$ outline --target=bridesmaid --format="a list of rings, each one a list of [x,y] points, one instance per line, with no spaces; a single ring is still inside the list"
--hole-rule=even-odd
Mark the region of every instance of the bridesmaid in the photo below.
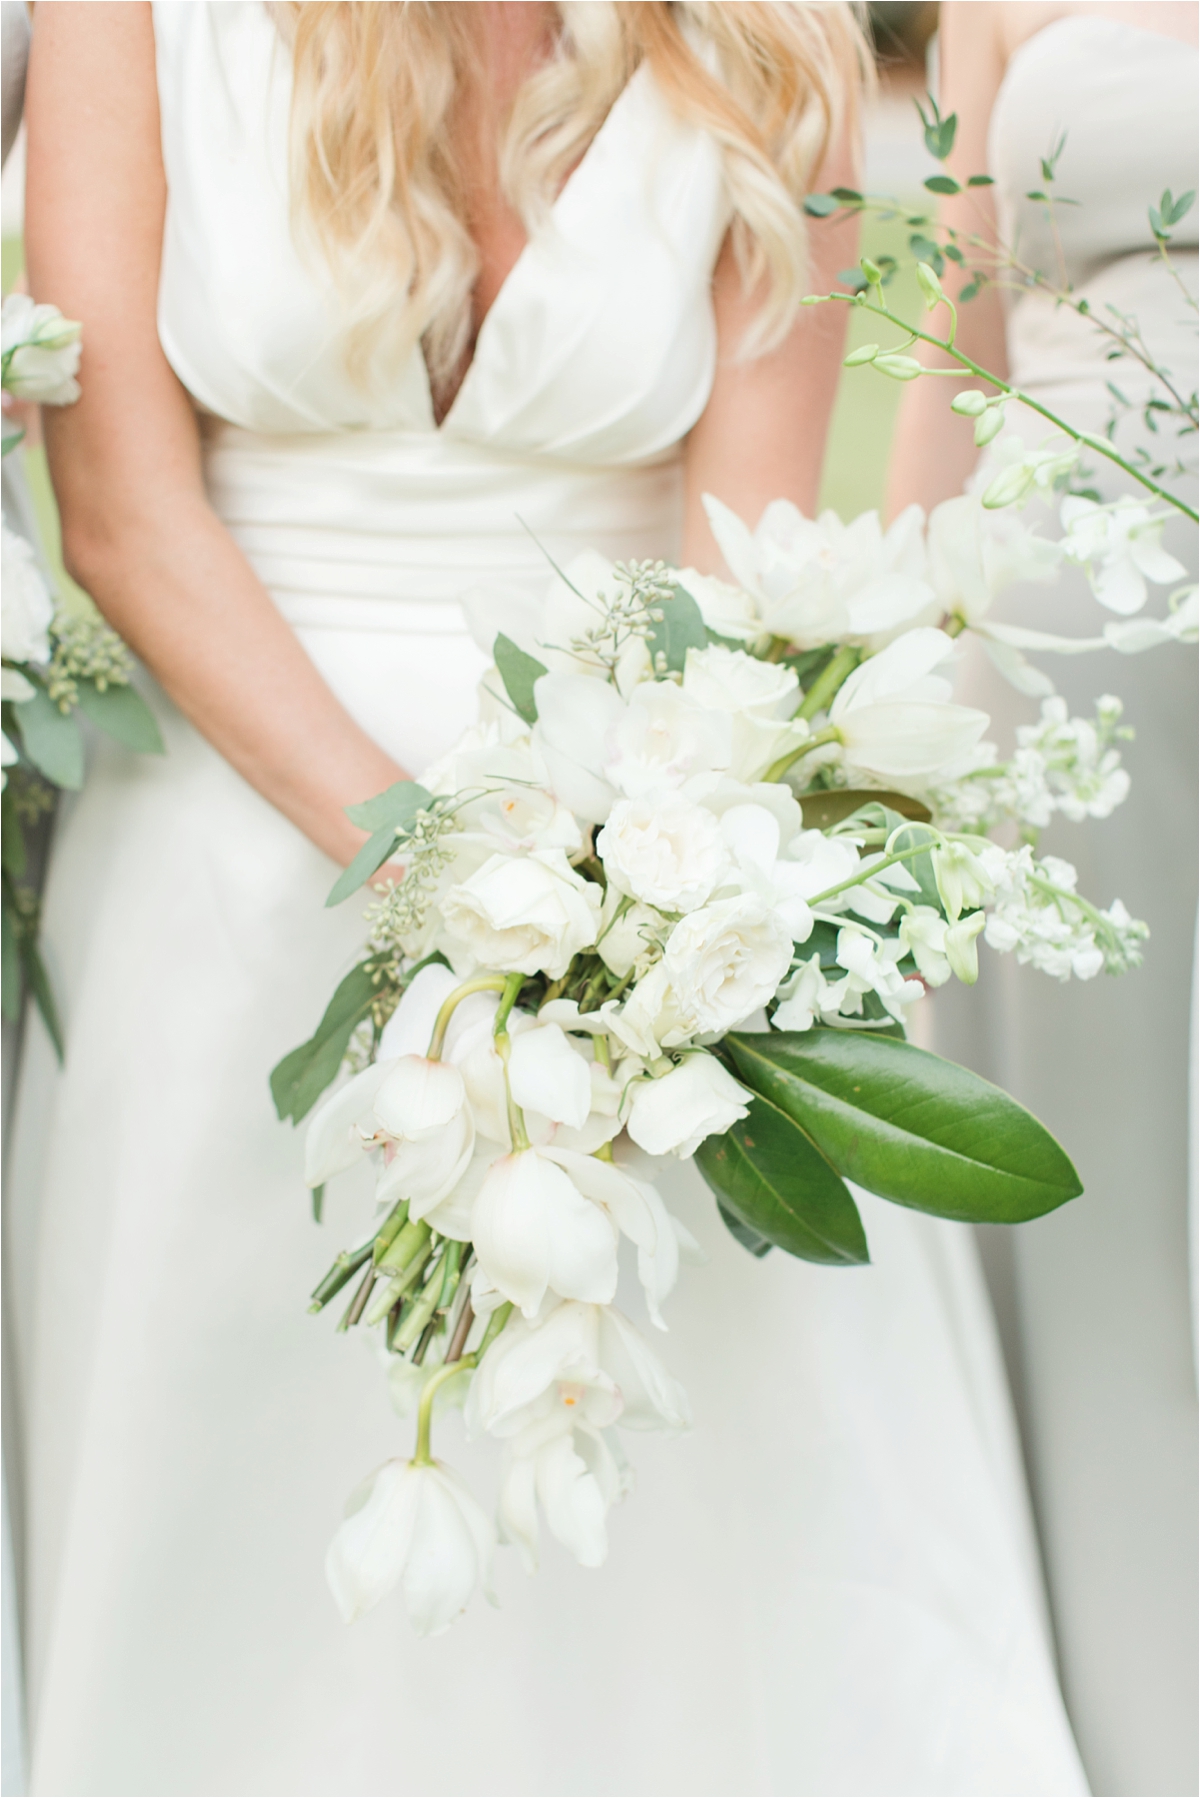
[[[1134,784],[1127,807],[1102,825],[1052,828],[1044,845],[1080,867],[1082,887],[1106,901],[1117,893],[1152,927],[1143,968],[1125,980],[1057,989],[1033,972],[993,958],[976,993],[937,995],[934,1046],[1011,1089],[1070,1144],[1086,1184],[1083,1200],[1017,1234],[993,1233],[985,1248],[1011,1312],[1009,1335],[1068,1704],[1094,1791],[1187,1793],[1196,1791],[1196,1409],[1187,1263],[1189,1011],[1196,911],[1196,668],[1190,652],[1043,660],[1075,713],[1109,689],[1122,697],[1138,737],[1125,756]],[[1169,185],[1177,194],[1196,184],[1196,7],[1140,1],[1136,4],[951,4],[941,7],[939,105],[961,121],[951,168],[961,178],[987,168],[997,186],[946,204],[945,220],[976,233],[996,198],[1002,235],[1049,273],[1057,262],[1038,207],[1021,196],[1037,183],[1038,161],[1065,130],[1058,190],[1083,204],[1059,214],[1068,275],[1098,313],[1108,301],[1137,315],[1153,353],[1192,383],[1195,326],[1168,275],[1148,257],[1147,206]],[[1097,332],[1036,294],[1009,305],[988,288],[960,312],[959,344],[975,361],[1008,377],[1084,428],[1103,430],[1109,409],[1108,378],[1138,398],[1137,368],[1106,363]],[[969,423],[949,412],[944,382],[917,382],[906,394],[893,455],[890,503],[932,505],[960,490],[976,459]],[[1000,616],[1067,635],[1095,635],[1098,608],[1081,575],[1053,589],[1009,590]],[[991,712],[1001,745],[1034,714],[982,657],[966,657],[963,697]],[[1176,268],[1195,293],[1195,209],[1175,234]],[[1195,533],[1183,519],[1168,527],[1167,546],[1195,572]],[[1009,424],[1037,443],[1045,424],[1009,411]],[[1117,441],[1130,449],[1141,425],[1135,410]],[[1098,477],[1108,498],[1130,484]]]

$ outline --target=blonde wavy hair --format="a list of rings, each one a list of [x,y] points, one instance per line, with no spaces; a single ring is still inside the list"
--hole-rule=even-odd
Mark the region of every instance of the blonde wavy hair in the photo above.
[[[676,115],[709,131],[721,150],[731,211],[733,245],[745,289],[765,296],[740,351],[757,355],[784,337],[806,286],[806,240],[800,202],[832,139],[853,126],[870,59],[852,7],[828,0],[818,4],[631,0],[565,0],[552,57],[526,77],[507,120],[498,153],[502,188],[530,234],[544,221],[555,196],[636,68],[645,61]],[[292,50],[294,80],[291,122],[292,191],[296,230],[314,234],[352,308],[350,367],[363,380],[380,364],[396,366],[421,340],[435,388],[450,381],[469,350],[478,255],[468,225],[467,193],[449,121],[464,84],[481,79],[472,5],[450,0],[300,0],[274,9]]]

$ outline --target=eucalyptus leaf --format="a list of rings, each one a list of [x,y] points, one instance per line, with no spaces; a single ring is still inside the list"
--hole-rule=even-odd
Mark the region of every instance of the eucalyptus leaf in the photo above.
[[[523,650],[501,632],[496,638],[493,648],[493,659],[514,709],[527,724],[534,724],[538,717],[534,690],[535,682],[549,671],[546,666]]]
[[[132,685],[107,685],[102,691],[93,681],[81,679],[77,682],[79,707],[98,728],[128,748],[136,752],[163,755],[165,748],[157,721],[147,703]]]
[[[281,1059],[270,1075],[270,1087],[279,1117],[299,1123],[337,1074],[353,1031],[368,1014],[377,989],[366,964],[359,964],[340,982],[313,1036]]]
[[[683,587],[676,585],[670,598],[660,603],[655,609],[663,612],[647,642],[656,670],[660,667],[658,657],[663,656],[666,671],[681,673],[685,668],[687,649],[692,648],[702,649],[708,645],[708,635],[698,603]]]
[[[21,960],[25,977],[60,1064],[64,1058],[64,1041],[62,1027],[48,974],[34,938],[27,936],[20,944]]]
[[[20,702],[15,708],[21,736],[21,746],[28,760],[55,785],[72,790],[82,788],[84,775],[84,753],[82,733],[74,716],[62,713],[40,684],[30,699]]]
[[[936,175],[925,178],[924,186],[929,190],[940,195],[953,195],[962,191],[959,184],[953,177],[946,175]]]
[[[839,202],[830,194],[813,193],[807,196],[803,202],[803,210],[810,216],[820,218],[828,217],[838,210]]]
[[[883,1197],[932,1214],[972,1222],[1017,1222],[1040,1216],[1081,1193],[1082,1185],[1066,1153],[1040,1122],[1004,1092],[969,1071],[918,1048],[875,1033],[817,1027],[805,1033],[733,1033],[723,1045],[742,1081],[800,1124],[840,1174]]]
[[[722,1207],[761,1240],[778,1246],[801,1259],[831,1265],[857,1265],[870,1259],[859,1213],[846,1186],[807,1134],[779,1106],[761,1096],[751,1101],[747,1117],[724,1134],[707,1137],[697,1151],[694,1161]]]
[[[432,796],[422,785],[410,780],[401,780],[373,798],[344,808],[346,814],[356,825],[373,833],[391,825],[397,830],[410,827],[419,811],[429,805]]]
[[[338,878],[325,901],[326,907],[335,907],[358,890],[390,856],[396,845],[397,831],[394,825],[389,824],[376,831],[361,848],[353,860]]]

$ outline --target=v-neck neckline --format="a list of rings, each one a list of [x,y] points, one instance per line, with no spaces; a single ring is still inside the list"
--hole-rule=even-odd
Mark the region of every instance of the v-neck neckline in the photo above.
[[[434,435],[446,434],[472,382],[494,317],[501,309],[529,262],[536,244],[557,221],[560,211],[581,183],[600,141],[609,133],[623,104],[648,67],[644,63],[639,65],[616,97],[578,162],[568,175],[551,207],[548,222],[528,237],[480,322],[470,359],[452,400],[440,422],[436,419],[432,384],[423,344],[417,343],[416,352],[425,395],[429,428]]]

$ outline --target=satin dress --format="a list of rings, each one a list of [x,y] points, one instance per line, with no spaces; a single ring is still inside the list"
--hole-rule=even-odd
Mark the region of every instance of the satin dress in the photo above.
[[[301,1179],[301,1138],[274,1119],[266,1079],[277,1058],[308,1034],[363,937],[359,908],[323,909],[335,869],[155,695],[169,754],[158,762],[95,744],[86,790],[61,820],[45,911],[70,1043],[62,1076],[36,1041],[24,1069],[11,1231],[17,1275],[33,1791],[41,1793],[1079,1793],[1086,1789],[1054,1674],[1020,1465],[995,1334],[969,1231],[864,1199],[873,1266],[832,1272],[774,1254],[757,1263],[724,1232],[707,1189],[684,1168],[670,1197],[709,1255],[674,1295],[661,1352],[689,1390],[697,1422],[682,1441],[631,1440],[639,1488],[612,1517],[608,1565],[587,1573],[551,1544],[536,1580],[501,1556],[498,1611],[478,1602],[445,1637],[419,1642],[392,1601],[346,1630],[323,1583],[322,1558],[348,1492],[373,1466],[409,1447],[373,1351],[306,1314],[306,1294],[367,1213],[364,1193],[330,1191],[323,1228],[313,1224]],[[500,588],[540,594],[547,567],[530,531],[560,560],[586,544],[618,556],[679,553],[682,439],[706,407],[717,354],[710,279],[729,213],[717,146],[671,114],[647,70],[634,75],[494,302],[460,393],[438,429],[420,355],[391,383],[361,392],[345,373],[347,318],[323,265],[294,246],[287,189],[288,55],[265,6],[174,4],[154,6],[168,209],[158,320],[163,348],[200,411],[211,500],[316,665],[364,728],[416,773],[471,722],[483,656],[466,630],[462,596]],[[497,1470],[447,1419],[437,1449],[486,1497]]]

